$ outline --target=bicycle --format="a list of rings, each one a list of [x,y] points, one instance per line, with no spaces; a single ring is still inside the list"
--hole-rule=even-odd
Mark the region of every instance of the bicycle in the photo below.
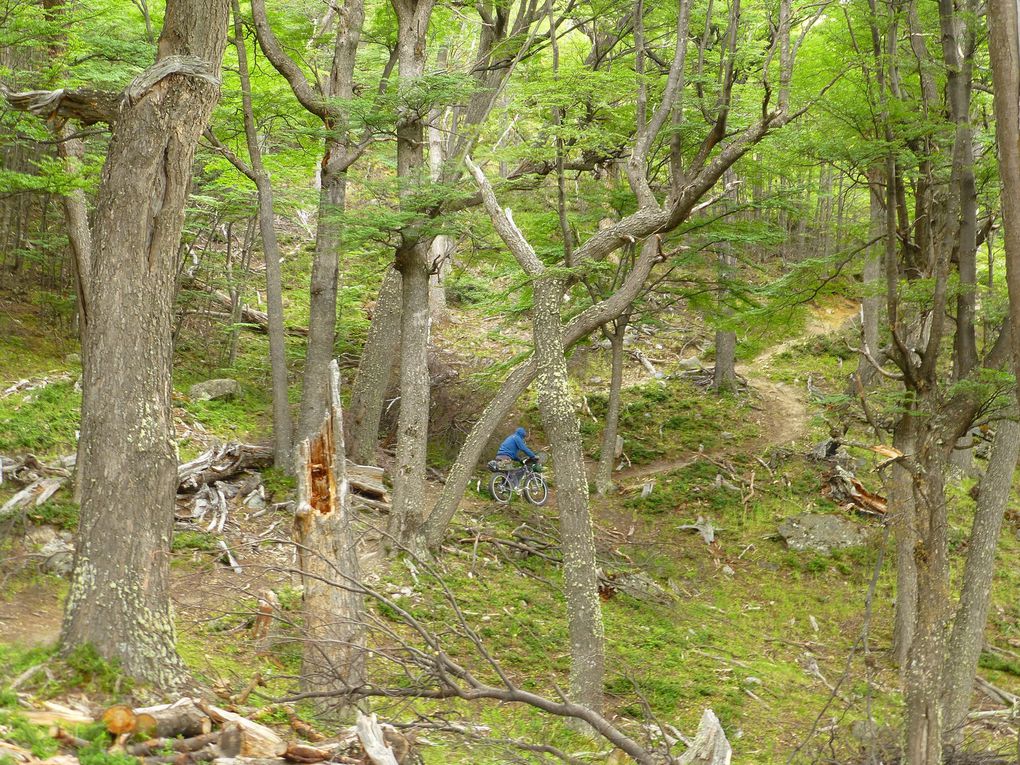
[[[542,473],[544,467],[539,460],[526,458],[523,462],[521,467],[508,470],[498,468],[495,460],[488,463],[487,467],[493,474],[489,482],[489,491],[493,498],[501,504],[509,503],[514,493],[521,493],[528,502],[536,506],[543,506],[547,502],[549,494],[548,485]]]

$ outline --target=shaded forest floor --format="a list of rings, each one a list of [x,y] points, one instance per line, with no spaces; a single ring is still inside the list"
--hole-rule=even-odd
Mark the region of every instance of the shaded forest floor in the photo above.
[[[602,573],[618,578],[637,575],[655,583],[647,599],[608,587],[605,592],[609,707],[638,736],[649,714],[691,736],[705,707],[716,711],[734,747],[734,762],[781,763],[801,747],[796,762],[810,762],[825,752],[830,761],[853,762],[864,743],[860,725],[870,704],[884,745],[901,714],[897,671],[888,660],[895,581],[888,556],[880,574],[869,635],[871,654],[856,651],[864,628],[865,594],[883,543],[881,523],[849,514],[820,494],[827,466],[807,457],[812,445],[826,436],[854,360],[846,342],[856,303],[835,300],[812,308],[790,338],[775,332],[747,345],[739,369],[750,390],[718,398],[679,365],[694,352],[708,353],[707,331],[682,315],[636,335],[633,344],[661,363],[664,379],[655,381],[629,360],[621,430],[632,465],[618,473],[619,494],[591,499]],[[181,653],[199,681],[222,699],[238,694],[258,672],[264,682],[247,700],[261,720],[287,726],[278,698],[288,694],[301,657],[296,635],[283,629],[269,648],[254,639],[248,626],[260,591],[273,588],[291,621],[299,615],[300,594],[289,574],[290,549],[274,541],[290,531],[287,508],[259,515],[237,508],[224,535],[244,570],[239,575],[221,563],[213,535],[178,533],[172,566]],[[549,506],[495,506],[473,483],[435,568],[507,673],[524,687],[548,693],[565,684],[569,661],[556,546],[555,474]],[[8,301],[0,320],[16,331],[0,333],[0,391],[23,377],[53,378],[52,385],[0,398],[0,454],[31,450],[43,456],[64,453],[73,445],[76,399],[74,345],[43,328],[46,318]],[[63,493],[8,530],[0,608],[0,679],[9,679],[45,657],[58,633],[64,580],[38,570],[38,551],[24,534],[43,525],[73,528],[74,503]],[[532,709],[453,702],[401,702],[377,707],[381,718],[462,720],[492,729],[479,741],[428,731],[419,749],[426,763],[491,764],[535,760],[488,739],[511,738],[554,744],[572,753],[606,752]],[[263,338],[246,336],[235,370],[244,393],[232,402],[189,402],[183,392],[203,366],[184,349],[177,383],[182,455],[218,439],[258,439],[268,431],[264,368],[249,362],[265,350]],[[1004,533],[990,624],[982,675],[1004,689],[1020,690],[1020,569],[1015,510]],[[865,544],[828,554],[788,550],[776,531],[783,519],[804,512],[839,514],[866,530]],[[441,589],[425,574],[412,575],[405,562],[373,559],[373,582],[439,631],[446,608]],[[470,311],[458,311],[436,339],[447,360],[464,360],[461,379],[477,378],[485,355],[495,358],[517,346],[511,341],[500,347],[489,326]],[[588,457],[596,458],[608,375],[606,352],[587,345],[572,357],[572,375],[582,402],[582,430]],[[21,689],[41,698],[83,694],[96,704],[125,694],[92,676],[54,672],[59,683],[40,677]],[[972,478],[956,482],[959,511],[954,518],[954,554],[961,556]],[[987,748],[1016,739],[1007,725],[974,728],[974,747]],[[273,470],[264,479],[277,502],[291,497],[292,484]],[[517,415],[542,441],[533,399],[525,398]],[[469,646],[454,640],[449,653],[471,667],[482,662]],[[700,517],[713,523],[717,535],[710,545],[689,528]],[[869,489],[881,491],[881,481],[862,457],[857,474]],[[318,725],[315,710],[298,702],[293,709]],[[433,463],[441,469],[449,449],[437,443]],[[384,664],[376,666],[380,678],[399,681]],[[991,701],[976,695],[975,706],[992,707]],[[364,519],[367,526],[385,522],[378,516]],[[0,485],[0,503],[12,493]]]

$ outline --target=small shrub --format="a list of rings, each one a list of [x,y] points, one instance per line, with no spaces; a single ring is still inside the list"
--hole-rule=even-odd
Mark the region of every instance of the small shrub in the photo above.
[[[5,737],[8,741],[30,750],[35,757],[45,759],[56,754],[59,748],[55,740],[50,737],[39,728],[31,724],[21,715],[12,711],[0,710],[0,727],[6,729]]]
[[[65,662],[72,674],[68,679],[68,684],[73,687],[80,686],[89,687],[106,693],[125,692],[131,689],[131,683],[130,679],[122,675],[117,662],[108,661],[100,656],[92,645],[83,645],[76,648],[67,655]]]
[[[176,552],[187,550],[193,550],[210,551],[217,548],[217,537],[210,533],[199,531],[181,531],[175,535],[172,544],[172,550]]]

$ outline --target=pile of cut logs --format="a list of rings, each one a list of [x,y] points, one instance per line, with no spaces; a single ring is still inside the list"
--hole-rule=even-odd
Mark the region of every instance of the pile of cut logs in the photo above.
[[[95,720],[88,714],[49,701],[45,710],[29,711],[24,714],[33,724],[50,726],[50,735],[68,752],[43,762],[49,765],[77,765],[77,751],[96,745],[69,732],[66,726],[102,721],[112,740],[108,750],[136,757],[146,765],[187,765],[200,762],[211,762],[220,765],[287,765],[293,763],[341,763],[349,765],[407,765],[414,761],[411,742],[394,728],[380,724],[374,716],[358,715],[357,726],[343,729],[331,740],[313,732],[314,744],[287,741],[271,729],[234,712],[223,709],[196,698],[185,697],[171,704],[133,709],[125,705],[116,705],[107,709]],[[0,752],[20,762],[37,762],[30,753],[12,744],[0,742]]]

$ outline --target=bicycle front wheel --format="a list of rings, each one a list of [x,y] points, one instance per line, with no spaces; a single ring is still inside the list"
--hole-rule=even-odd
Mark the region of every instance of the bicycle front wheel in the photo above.
[[[495,500],[500,503],[508,503],[512,494],[513,489],[510,481],[505,473],[494,473],[491,478],[489,484],[490,493]]]
[[[536,506],[543,506],[547,501],[549,492],[548,487],[543,477],[534,474],[528,477],[523,490],[525,498],[532,504]]]

